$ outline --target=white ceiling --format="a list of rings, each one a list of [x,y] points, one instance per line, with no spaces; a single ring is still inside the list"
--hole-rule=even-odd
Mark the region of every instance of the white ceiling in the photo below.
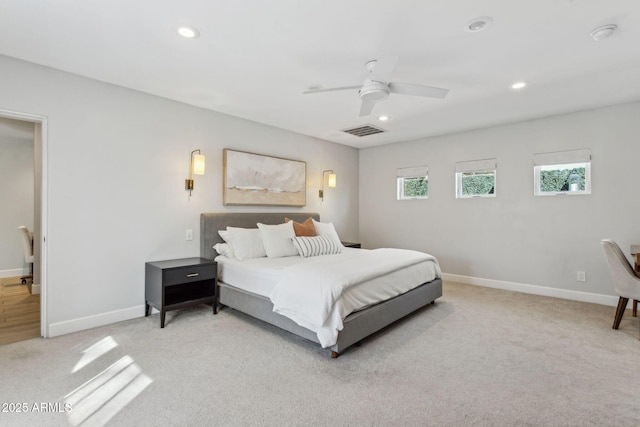
[[[368,147],[624,102],[640,100],[640,0],[631,0],[233,0],[0,0],[0,53],[77,74],[354,147]],[[365,62],[384,56],[399,56],[399,62],[391,80],[451,89],[445,100],[394,95],[376,105],[370,117],[358,118],[360,102],[356,90],[307,95],[301,93],[311,85],[334,86],[357,85],[366,77]],[[366,124],[378,125],[388,132],[361,138],[340,131]],[[618,30],[610,37],[597,43],[589,37],[591,30],[603,24],[617,24]],[[491,16],[494,22],[479,34],[464,31],[468,23],[478,16]],[[201,37],[188,40],[177,35],[176,28],[183,23],[198,27]],[[520,79],[529,83],[525,90],[515,91],[509,86]],[[391,119],[384,123],[377,122],[377,116],[384,113]]]

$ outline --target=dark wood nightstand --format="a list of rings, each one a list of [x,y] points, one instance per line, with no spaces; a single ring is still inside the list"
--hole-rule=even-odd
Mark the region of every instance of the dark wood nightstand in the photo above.
[[[353,248],[361,248],[361,244],[356,242],[349,242],[343,241],[341,242],[343,246]]]
[[[145,317],[149,316],[152,306],[161,312],[161,328],[164,328],[166,311],[193,306],[204,303],[213,305],[213,314],[217,314],[216,293],[217,263],[211,260],[200,258],[179,259],[151,262],[145,263]]]

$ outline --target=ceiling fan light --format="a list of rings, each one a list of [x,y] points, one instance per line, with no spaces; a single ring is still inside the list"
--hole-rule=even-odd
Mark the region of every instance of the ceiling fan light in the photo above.
[[[200,33],[199,32],[195,27],[187,26],[180,26],[177,31],[182,37],[189,38],[195,38],[199,37]]]
[[[483,16],[474,19],[467,24],[465,30],[469,32],[479,32],[484,30],[492,23],[492,18],[487,16]]]
[[[376,102],[381,101],[385,99],[389,96],[389,89],[387,85],[383,83],[369,80],[370,81],[366,81],[360,90],[359,94],[362,101],[371,102]]]
[[[611,25],[605,25],[597,28],[593,30],[590,34],[591,37],[596,41],[600,41],[612,35],[613,33],[617,28],[618,27],[614,24],[609,24]]]

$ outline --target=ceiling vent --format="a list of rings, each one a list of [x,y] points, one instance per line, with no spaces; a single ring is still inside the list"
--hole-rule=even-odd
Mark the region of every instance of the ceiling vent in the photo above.
[[[376,134],[386,132],[382,129],[371,125],[365,125],[359,127],[348,129],[342,130],[342,132],[348,133],[355,136],[362,137]]]

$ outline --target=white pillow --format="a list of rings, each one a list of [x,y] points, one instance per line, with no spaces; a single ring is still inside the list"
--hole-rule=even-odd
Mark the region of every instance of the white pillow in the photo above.
[[[218,243],[212,247],[220,255],[230,258],[235,258],[232,247],[227,243]]]
[[[341,243],[331,235],[321,235],[317,236],[297,236],[292,239],[292,241],[297,250],[299,255],[304,258],[309,257],[322,255],[337,254],[341,252],[343,247]]]
[[[257,228],[253,229],[231,227],[227,227],[227,236],[226,239],[220,231],[219,233],[231,247],[236,259],[241,260],[263,257],[267,256],[262,242],[262,238],[260,232]]]
[[[317,235],[328,235],[333,237],[339,243],[341,247],[345,247],[340,243],[341,241],[334,227],[333,223],[325,223],[319,222],[314,219],[313,222]]]
[[[269,225],[258,223],[257,225],[262,237],[262,241],[267,255],[267,257],[274,258],[292,256],[297,256],[298,252],[293,244],[292,240],[295,236],[295,233],[292,220],[286,223],[275,225]]]

